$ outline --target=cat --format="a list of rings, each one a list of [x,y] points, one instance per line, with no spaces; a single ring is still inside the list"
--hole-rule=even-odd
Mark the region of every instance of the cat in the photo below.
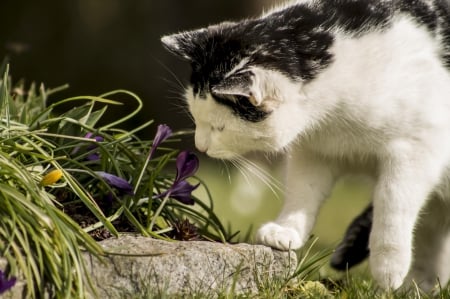
[[[450,5],[446,0],[301,0],[288,2],[253,18],[225,22],[199,29],[164,36],[161,40],[166,49],[189,62],[192,68],[191,83],[185,92],[188,107],[195,124],[195,143],[198,150],[216,159],[236,160],[249,152],[282,153],[286,158],[285,200],[281,213],[275,221],[264,224],[256,233],[256,241],[280,250],[299,249],[307,241],[321,205],[328,196],[336,180],[345,173],[364,173],[376,179],[373,194],[373,217],[369,240],[371,274],[383,289],[396,289],[413,281],[425,289],[431,289],[438,278],[443,283],[449,278],[450,174]]]

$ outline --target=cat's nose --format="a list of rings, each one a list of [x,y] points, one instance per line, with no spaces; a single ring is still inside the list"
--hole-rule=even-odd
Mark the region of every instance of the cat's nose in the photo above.
[[[201,153],[206,153],[208,149],[208,144],[205,142],[201,142],[200,140],[196,139],[195,141],[195,145],[198,151],[203,152]]]
[[[195,135],[195,145],[196,147],[199,151],[204,153],[208,151],[209,145],[209,141],[204,135],[197,131]]]
[[[203,153],[206,153],[208,149],[207,145],[202,145],[196,144],[196,146],[197,150]]]

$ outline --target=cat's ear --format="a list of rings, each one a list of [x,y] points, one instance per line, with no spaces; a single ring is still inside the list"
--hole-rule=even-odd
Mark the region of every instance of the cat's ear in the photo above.
[[[170,52],[179,57],[183,58],[187,60],[192,61],[193,57],[192,56],[197,46],[198,40],[209,31],[205,28],[196,30],[183,32],[175,34],[163,36],[161,39],[163,46]]]
[[[261,92],[253,82],[253,77],[250,72],[243,72],[245,73],[236,74],[231,76],[224,79],[219,83],[212,87],[211,92],[216,95],[234,98],[235,97],[240,96],[248,98],[249,102],[255,106],[260,106],[263,101],[263,97]]]

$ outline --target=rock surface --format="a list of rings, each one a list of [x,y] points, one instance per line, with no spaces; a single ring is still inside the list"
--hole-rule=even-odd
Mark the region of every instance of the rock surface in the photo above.
[[[282,281],[295,270],[297,263],[297,258],[294,252],[282,252],[260,245],[238,244],[234,245],[201,241],[179,242],[170,242],[128,234],[119,237],[105,240],[100,243],[108,254],[100,260],[93,258],[88,252],[84,255],[97,297],[91,294],[90,298],[139,298],[141,294],[143,298],[162,297],[168,294],[180,299],[185,295],[199,295],[206,298],[214,298],[218,294],[229,292],[233,294],[244,294],[257,293],[259,285],[278,279]],[[10,291],[4,294],[0,298],[23,299],[24,281],[19,280],[16,286]],[[3,258],[0,262],[7,263]]]
[[[110,239],[100,242],[104,249],[115,254],[109,255],[102,261],[87,258],[93,281],[100,298],[123,298],[128,295],[139,294],[144,294],[150,290],[155,294],[165,294],[182,296],[186,294],[201,294],[209,298],[225,290],[235,293],[256,293],[258,289],[258,283],[266,282],[270,279],[283,279],[295,270],[297,259],[295,253],[282,252],[260,245],[238,244],[234,245],[199,241],[181,242],[171,242],[136,236],[124,235],[117,239]]]

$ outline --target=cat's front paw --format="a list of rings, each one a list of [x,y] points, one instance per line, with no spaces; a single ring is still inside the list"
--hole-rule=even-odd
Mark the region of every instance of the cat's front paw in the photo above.
[[[298,249],[303,245],[303,241],[299,234],[295,229],[275,223],[271,222],[264,225],[259,229],[256,235],[256,241],[261,244],[274,248],[285,251]]]
[[[373,277],[378,284],[383,288],[387,290],[394,290],[401,287],[408,273],[410,267],[411,257],[407,250],[401,250],[391,247],[387,247],[381,248],[371,249],[370,258],[370,266]]]

